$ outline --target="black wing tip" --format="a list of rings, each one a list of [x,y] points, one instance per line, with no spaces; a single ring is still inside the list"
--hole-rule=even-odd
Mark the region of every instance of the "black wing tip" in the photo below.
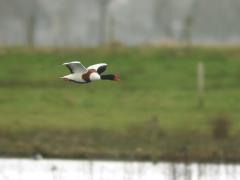
[[[65,66],[69,69],[69,70],[72,74],[73,72],[72,68],[68,65]]]
[[[100,74],[104,72],[106,70],[107,66],[108,65],[102,65],[104,66],[100,66],[97,70],[98,73]]]

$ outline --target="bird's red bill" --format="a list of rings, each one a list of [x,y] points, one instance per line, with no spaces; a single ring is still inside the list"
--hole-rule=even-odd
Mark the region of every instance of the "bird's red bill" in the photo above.
[[[114,76],[114,81],[119,81],[120,80],[118,75],[116,73]]]

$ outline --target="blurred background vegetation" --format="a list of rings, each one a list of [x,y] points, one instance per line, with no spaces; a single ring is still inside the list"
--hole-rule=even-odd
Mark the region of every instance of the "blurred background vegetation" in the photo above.
[[[76,47],[83,46],[93,47],[115,42],[129,45],[150,44],[173,44],[177,43],[200,44],[222,44],[227,45],[240,43],[240,27],[239,23],[240,9],[240,1],[236,0],[183,0],[179,1],[173,0],[89,0],[53,0],[49,1],[45,0],[0,0],[0,45],[7,46],[26,45],[31,46]]]

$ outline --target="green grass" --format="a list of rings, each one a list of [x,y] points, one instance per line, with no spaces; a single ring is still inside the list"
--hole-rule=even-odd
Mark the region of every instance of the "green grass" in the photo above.
[[[240,151],[240,145],[237,140],[240,136],[240,91],[240,48],[210,48],[196,47],[192,48],[182,47],[167,48],[137,47],[139,48],[93,49],[83,49],[33,50],[21,48],[0,49],[0,154],[7,155],[28,156],[34,153],[39,152],[47,156],[66,157],[129,158],[156,159],[180,159],[188,157],[194,160],[207,160],[223,158],[231,160],[240,160],[240,156],[234,155]],[[118,73],[121,79],[119,83],[107,81],[103,81],[82,85],[65,82],[58,78],[68,73],[68,69],[60,64],[72,60],[79,60],[86,66],[96,63],[105,62],[109,65],[106,73]],[[198,108],[198,97],[196,91],[196,67],[199,60],[204,62],[206,74],[206,88],[204,108]],[[229,135],[220,139],[214,139],[213,133],[214,119],[223,118],[230,122],[232,126],[227,130]]]

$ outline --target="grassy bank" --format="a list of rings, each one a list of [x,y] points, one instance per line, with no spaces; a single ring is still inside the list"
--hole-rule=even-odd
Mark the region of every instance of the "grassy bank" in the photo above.
[[[41,153],[46,156],[55,157],[102,158],[151,159],[178,160],[182,159],[197,160],[223,160],[240,161],[240,152],[240,121],[240,48],[160,48],[138,47],[140,48],[94,49],[56,50],[0,49],[0,151],[1,155],[29,156],[35,153]],[[82,85],[78,85],[61,81],[59,77],[68,73],[67,69],[61,65],[64,61],[79,60],[87,66],[95,63],[104,62],[108,63],[107,73],[118,73],[121,79],[119,83],[105,81]],[[206,85],[205,102],[203,108],[198,107],[196,88],[196,65],[200,60],[204,62],[206,73]]]

